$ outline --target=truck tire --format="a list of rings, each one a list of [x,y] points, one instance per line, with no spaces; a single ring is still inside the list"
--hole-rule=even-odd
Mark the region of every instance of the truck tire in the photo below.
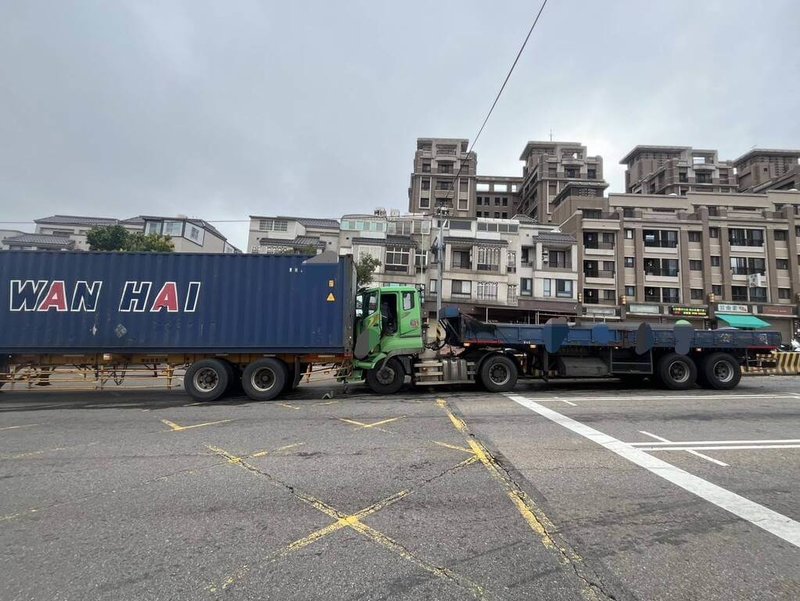
[[[228,370],[229,380],[226,393],[229,395],[239,395],[242,393],[241,380],[242,371],[238,366],[226,360],[221,360],[222,362]]]
[[[268,401],[274,399],[282,393],[288,377],[288,368],[283,362],[273,358],[264,358],[251,363],[245,368],[242,378],[242,386],[245,393],[250,399],[258,401]]]
[[[495,354],[488,357],[481,363],[480,370],[480,381],[485,389],[491,392],[504,392],[512,390],[516,384],[518,373],[516,364],[509,358],[503,355]]]
[[[395,394],[402,388],[405,378],[405,371],[401,362],[396,357],[392,357],[387,360],[380,362],[376,367],[368,371],[365,378],[368,386],[375,394]]]
[[[187,393],[195,400],[208,402],[217,400],[227,391],[230,381],[230,368],[225,361],[214,359],[205,359],[192,363],[184,375],[184,387]]]
[[[740,365],[734,357],[727,353],[715,353],[703,359],[700,369],[702,378],[699,378],[706,387],[718,390],[729,390],[735,388],[741,379],[742,374]]]
[[[695,384],[697,377],[697,369],[694,363],[690,357],[676,353],[670,353],[660,358],[657,365],[657,371],[658,381],[662,383],[665,388],[672,390],[685,390],[690,388]]]
[[[306,364],[299,364],[300,368],[296,370],[294,365],[287,365],[287,375],[282,392],[283,393],[289,393],[297,388],[305,372]]]

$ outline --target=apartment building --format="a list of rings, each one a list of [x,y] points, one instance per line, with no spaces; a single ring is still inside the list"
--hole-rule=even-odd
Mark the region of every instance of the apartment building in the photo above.
[[[452,138],[418,138],[408,194],[409,202],[408,209],[409,213],[431,213],[439,207],[447,209],[451,215],[459,217],[474,217],[476,212],[475,200],[476,196],[475,181],[477,155],[473,152],[468,152],[469,144],[468,139]]]
[[[204,220],[181,215],[176,217],[150,216],[140,216],[131,220],[124,220],[128,223],[141,221],[143,230],[146,235],[153,234],[167,235],[171,239],[175,252],[190,253],[218,253],[231,254],[240,253],[241,251],[229,243],[224,235],[212,225]]]
[[[251,215],[248,236],[248,251],[255,254],[312,254],[330,250],[338,253],[340,221],[333,219],[277,216],[259,216]]]
[[[743,192],[763,192],[770,189],[777,190],[800,190],[800,150],[753,149],[732,162],[738,173],[739,190]]]
[[[23,238],[12,242],[17,248],[42,249],[62,248],[72,250],[90,250],[86,235],[94,227],[120,225],[130,232],[138,232],[163,234],[171,237],[175,252],[214,253],[235,253],[240,251],[228,242],[225,236],[209,223],[201,219],[191,218],[182,215],[175,217],[151,216],[137,216],[126,219],[84,216],[54,215],[35,220],[35,238]]]
[[[475,180],[476,194],[476,217],[507,219],[515,217],[519,203],[522,179],[518,177],[484,176],[478,175]]]
[[[716,150],[703,150],[685,146],[668,146],[638,145],[620,160],[620,164],[626,165],[625,178],[625,193],[640,194],[657,194],[682,196],[691,191],[722,193],[732,193],[738,191],[737,173],[733,161],[720,161]]]
[[[603,178],[603,162],[601,156],[588,156],[587,147],[576,142],[540,141],[529,141],[524,148],[518,160],[524,161],[519,204],[515,213],[526,215],[541,223],[553,223],[551,202],[570,184],[582,184],[588,189],[604,190],[608,185]]]
[[[686,197],[636,194],[612,194],[606,199],[571,199],[563,204],[563,211],[574,210],[570,216],[557,212],[557,217],[565,217],[562,229],[582,241],[578,254],[581,315],[584,319],[623,319],[669,323],[685,318],[699,327],[724,327],[759,323],[760,318],[789,339],[797,329],[797,303],[800,298],[800,258],[796,242],[800,234],[800,192],[769,191],[765,194],[738,194],[689,192]]]

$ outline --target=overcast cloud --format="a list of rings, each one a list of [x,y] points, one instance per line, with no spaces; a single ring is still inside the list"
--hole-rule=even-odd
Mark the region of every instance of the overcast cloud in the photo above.
[[[248,214],[339,215],[381,207],[407,209],[407,188],[417,136],[473,137],[538,9],[539,2],[491,2],[472,0],[429,2],[125,1],[3,0],[0,13],[0,221],[26,221],[55,213],[123,217],[139,214],[186,214],[212,220],[247,219]],[[623,192],[623,170],[618,160],[636,144],[677,144],[719,149],[721,158],[735,158],[753,147],[800,148],[800,3],[795,0],[673,2],[551,0],[477,148],[479,174],[517,175],[522,170],[518,158],[526,140],[554,139],[584,142],[591,153],[603,155],[611,192]],[[245,246],[247,223],[221,223],[216,225],[240,247]]]

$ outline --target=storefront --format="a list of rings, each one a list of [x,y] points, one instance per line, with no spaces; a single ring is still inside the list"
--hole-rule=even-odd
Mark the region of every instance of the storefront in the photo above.
[[[656,324],[662,323],[662,306],[655,304],[651,304],[631,303],[626,306],[624,312],[624,319],[628,321],[649,323]]]
[[[709,325],[709,312],[707,307],[701,306],[669,306],[669,316],[673,321],[681,320],[685,320],[692,324],[697,329],[707,329]]]
[[[791,319],[786,334],[778,321],[784,321],[762,318],[767,316],[754,314],[758,311],[758,307],[744,304],[725,304],[721,303],[716,305],[714,315],[715,328],[732,328],[750,330],[771,329],[780,331],[785,340],[787,335],[791,333]]]
[[[757,307],[759,317],[769,322],[772,329],[781,332],[784,344],[789,342],[796,337],[798,326],[795,305],[778,305],[774,306],[766,305],[761,305]]]

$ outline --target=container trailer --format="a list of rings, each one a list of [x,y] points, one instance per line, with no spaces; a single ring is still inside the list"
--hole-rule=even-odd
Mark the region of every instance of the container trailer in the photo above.
[[[448,306],[434,324],[426,324],[420,291],[412,286],[375,287],[356,291],[356,274],[352,257],[326,252],[316,256],[8,251],[0,254],[0,329],[0,370],[7,380],[21,369],[79,366],[100,370],[123,370],[133,365],[162,365],[185,369],[184,388],[196,400],[213,401],[238,388],[253,400],[271,400],[297,386],[302,377],[331,376],[342,382],[365,382],[374,393],[395,394],[409,380],[412,385],[477,384],[494,393],[512,390],[518,379],[615,377],[648,381],[672,389],[687,389],[697,384],[716,389],[731,389],[739,383],[742,365],[780,345],[780,333],[727,330],[705,331],[686,326],[660,328],[646,324],[580,326],[558,321],[537,325],[483,323]]]

